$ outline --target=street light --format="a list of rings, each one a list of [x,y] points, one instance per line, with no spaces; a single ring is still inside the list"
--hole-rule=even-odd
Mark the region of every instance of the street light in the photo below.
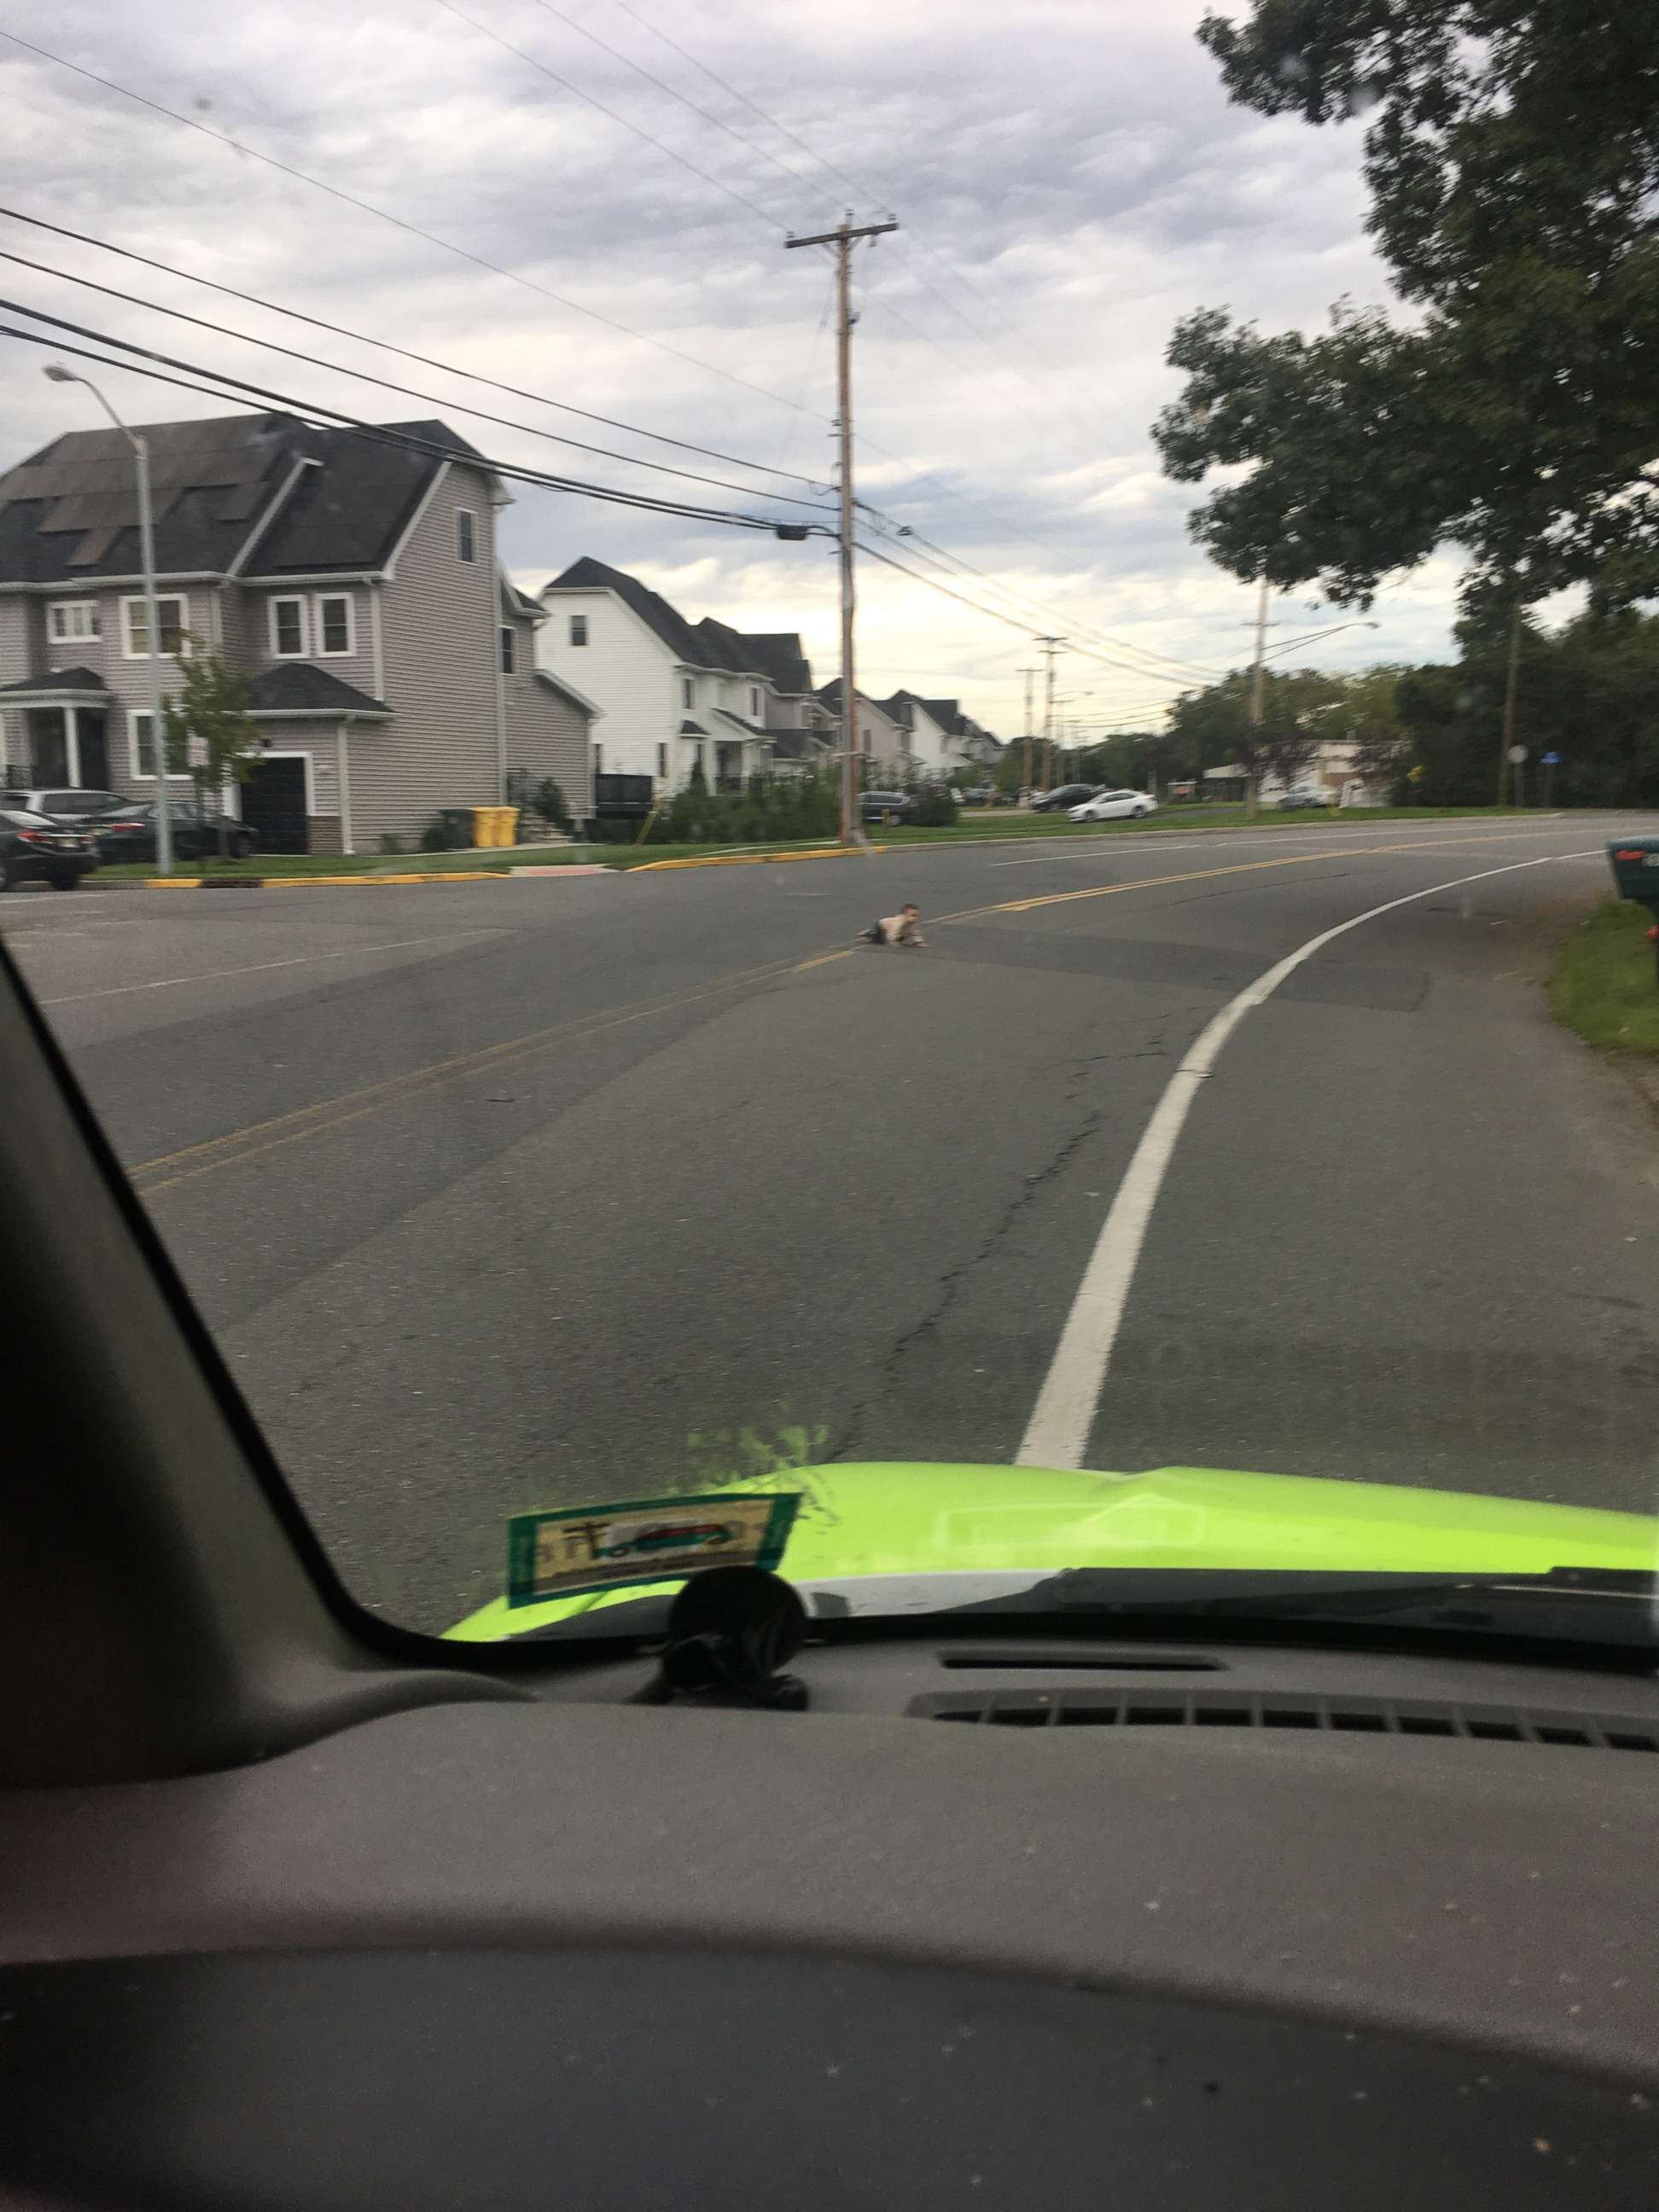
[[[90,392],[132,450],[136,466],[147,640],[152,681],[152,756],[156,788],[156,866],[161,874],[171,873],[173,858],[163,727],[164,683],[155,582],[149,446],[145,436],[126,426],[96,384],[58,362],[45,365],[43,374],[55,384],[81,384]]]

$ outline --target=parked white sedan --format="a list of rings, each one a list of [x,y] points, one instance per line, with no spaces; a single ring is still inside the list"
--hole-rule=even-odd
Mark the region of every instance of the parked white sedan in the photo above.
[[[1106,790],[1096,793],[1091,799],[1068,809],[1068,819],[1077,823],[1146,817],[1157,810],[1157,801],[1149,793],[1128,789]]]

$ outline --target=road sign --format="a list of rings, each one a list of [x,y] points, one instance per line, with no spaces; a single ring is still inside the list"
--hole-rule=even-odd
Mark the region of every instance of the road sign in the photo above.
[[[1541,756],[1540,765],[1553,768],[1560,764],[1561,756],[1557,752],[1552,750]]]
[[[1508,749],[1507,758],[1511,764],[1517,766],[1524,763],[1528,757],[1528,749],[1523,745],[1516,744]]]

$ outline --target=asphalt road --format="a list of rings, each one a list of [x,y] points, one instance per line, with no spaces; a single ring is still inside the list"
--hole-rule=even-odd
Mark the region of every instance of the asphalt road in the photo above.
[[[4,901],[0,923],[346,1579],[368,1601],[431,1628],[499,1593],[505,1516],[527,1508],[635,1497],[798,1458],[1015,1460],[1091,1261],[1121,1277],[1109,1362],[1076,1456],[1105,1470],[1192,1464],[1331,1475],[1651,1510],[1659,1493],[1659,1132],[1624,1078],[1549,1024],[1538,987],[1559,919],[1605,887],[1604,840],[1635,817],[1143,836],[639,876],[244,893],[31,892]],[[1119,1187],[1146,1192],[1146,1133],[1171,1084],[1189,1100],[1136,1249],[1097,1249]],[[1201,1081],[1176,1073],[1208,1024],[1275,963],[1323,932],[1401,899],[1316,952],[1241,1018]],[[908,895],[924,908],[925,952],[848,946],[855,930]]]

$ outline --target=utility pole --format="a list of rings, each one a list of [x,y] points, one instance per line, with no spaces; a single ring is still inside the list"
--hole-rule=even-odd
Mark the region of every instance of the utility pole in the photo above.
[[[1503,723],[1503,738],[1498,776],[1498,804],[1501,807],[1505,800],[1505,768],[1510,763],[1511,750],[1515,743],[1515,724],[1523,611],[1522,604],[1517,599],[1513,610],[1509,645]],[[1518,764],[1514,777],[1518,795],[1521,780]]]
[[[1057,653],[1066,644],[1063,638],[1044,636],[1037,640],[1046,657],[1045,701],[1043,726],[1044,763],[1042,787],[1045,793],[1052,787],[1053,767],[1053,733],[1054,707],[1054,664]]]
[[[1023,789],[1029,794],[1032,787],[1033,700],[1033,681],[1039,672],[1036,668],[1027,667],[1018,672],[1024,678],[1024,760]]]
[[[834,247],[837,260],[839,428],[840,462],[841,690],[842,765],[840,836],[843,845],[856,842],[861,831],[857,783],[857,715],[854,661],[854,522],[853,417],[851,356],[850,255],[854,242],[898,229],[896,219],[854,228],[850,210],[836,231],[785,240],[787,250],[822,245]]]
[[[1250,719],[1254,733],[1254,756],[1247,781],[1247,817],[1254,821],[1257,813],[1257,793],[1261,732],[1265,712],[1265,661],[1267,633],[1268,626],[1269,583],[1264,569],[1261,580],[1256,626],[1256,641],[1251,695]]]

